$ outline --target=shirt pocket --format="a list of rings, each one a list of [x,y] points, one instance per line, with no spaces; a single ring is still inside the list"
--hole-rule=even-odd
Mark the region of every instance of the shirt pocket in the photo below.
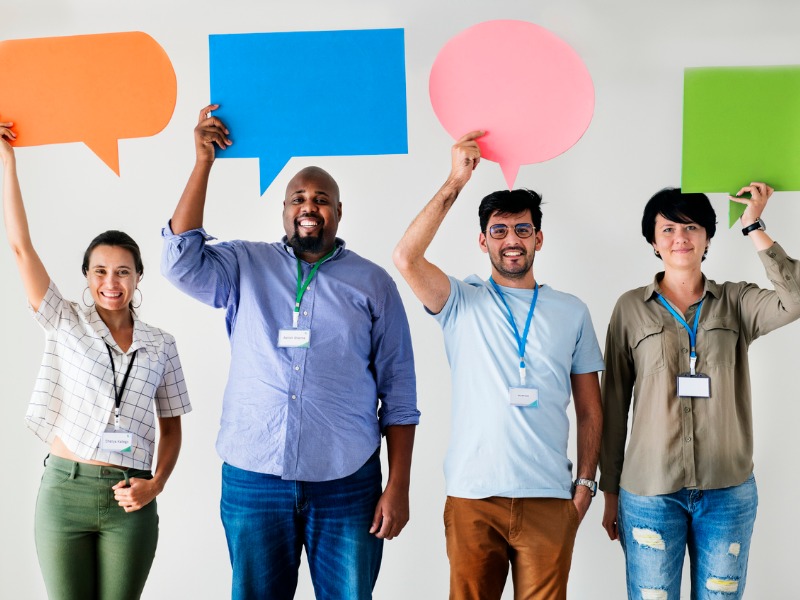
[[[705,356],[697,357],[709,366],[733,366],[736,362],[736,348],[739,337],[739,330],[738,323],[728,317],[718,317],[705,320],[701,325],[701,333],[704,337],[702,348]]]
[[[636,369],[637,377],[644,377],[665,369],[665,337],[663,324],[644,324],[633,331],[630,342],[632,355]]]

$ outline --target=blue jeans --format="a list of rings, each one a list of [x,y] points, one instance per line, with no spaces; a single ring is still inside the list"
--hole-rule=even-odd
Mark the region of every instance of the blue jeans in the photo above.
[[[674,493],[655,496],[639,496],[620,489],[618,521],[620,539],[625,553],[628,595],[630,600],[676,600],[680,598],[681,576],[685,552],[688,545],[691,571],[691,600],[734,600],[742,598],[745,588],[749,550],[758,501],[755,479],[752,475],[746,482],[734,487],[710,490],[683,489]]]
[[[382,559],[383,541],[369,533],[376,506],[382,492],[380,459],[378,451],[355,473],[345,478],[323,482],[284,481],[280,477],[243,470],[224,463],[222,470],[221,518],[225,529],[233,572],[232,599],[237,600],[281,600],[294,598],[302,548],[305,547],[316,598],[320,600],[370,600]]]

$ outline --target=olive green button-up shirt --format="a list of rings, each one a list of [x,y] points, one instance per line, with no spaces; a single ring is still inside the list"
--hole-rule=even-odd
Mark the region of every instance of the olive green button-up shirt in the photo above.
[[[718,284],[706,278],[696,343],[697,372],[710,376],[711,398],[677,397],[677,374],[689,372],[690,337],[684,327],[658,300],[660,272],[652,284],[623,293],[615,306],[607,333],[605,357],[606,368],[602,382],[604,422],[600,464],[600,489],[617,494],[620,487],[639,496],[671,493],[683,488],[716,489],[742,484],[752,473],[753,434],[748,349],[753,340],[800,317],[800,262],[788,257],[778,243],[758,254],[775,289],[771,291],[746,282]],[[688,309],[685,320],[692,325],[699,301]],[[625,448],[632,399],[633,413],[629,445]]]

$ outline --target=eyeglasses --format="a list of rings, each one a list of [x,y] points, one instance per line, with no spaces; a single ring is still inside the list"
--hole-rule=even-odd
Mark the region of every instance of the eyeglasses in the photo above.
[[[509,226],[504,224],[495,224],[488,228],[489,235],[494,239],[504,239],[508,234],[509,230]],[[527,238],[534,234],[535,228],[531,223],[519,223],[514,226],[514,230],[517,237],[522,238]]]

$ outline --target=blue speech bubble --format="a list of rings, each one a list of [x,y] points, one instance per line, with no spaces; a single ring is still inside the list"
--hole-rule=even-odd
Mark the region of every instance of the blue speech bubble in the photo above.
[[[408,153],[404,42],[404,29],[334,31],[209,35],[211,100],[221,106],[214,114],[224,121],[235,144],[216,155],[220,158],[258,158],[262,195],[292,156],[322,156],[404,154]]]

